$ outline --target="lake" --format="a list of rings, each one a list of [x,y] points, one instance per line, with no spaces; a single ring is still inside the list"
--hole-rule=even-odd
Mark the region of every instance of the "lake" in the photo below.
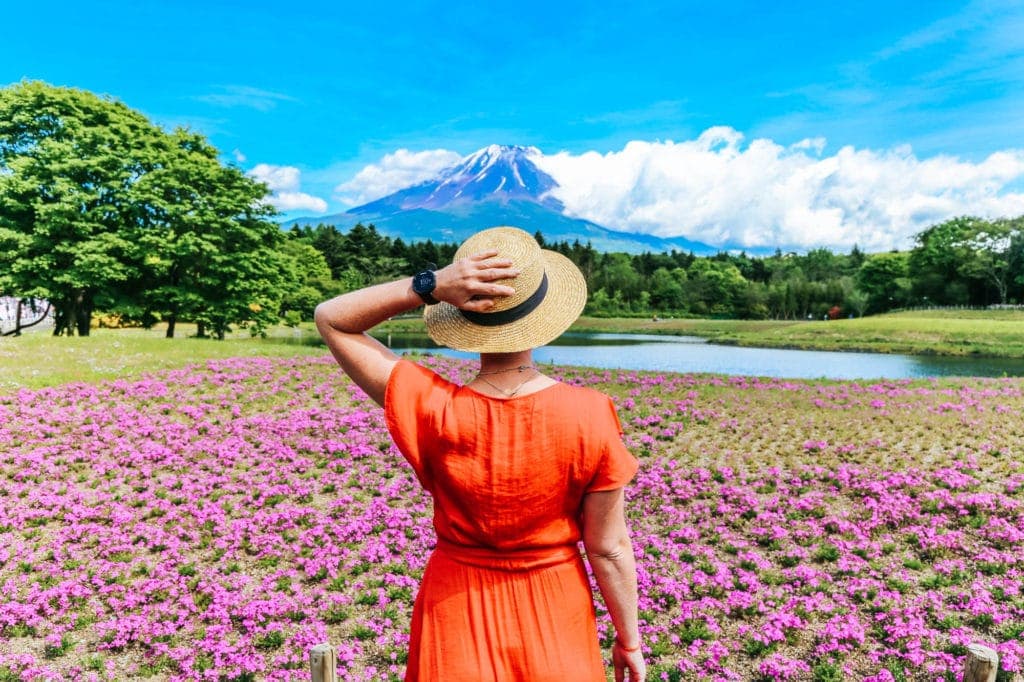
[[[535,362],[626,369],[814,379],[819,378],[844,379],[896,379],[944,376],[1024,376],[1024,359],[921,356],[871,353],[754,348],[713,344],[697,337],[631,334],[585,334],[567,333],[551,344],[533,351]],[[395,335],[391,335],[391,347],[398,352],[422,352],[462,358],[475,358],[475,354],[438,347],[425,335]],[[387,344],[387,336],[380,337]]]

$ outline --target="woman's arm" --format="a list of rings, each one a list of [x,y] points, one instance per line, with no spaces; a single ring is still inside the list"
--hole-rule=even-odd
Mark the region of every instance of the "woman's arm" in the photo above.
[[[342,369],[378,404],[383,404],[385,388],[392,369],[399,357],[365,332],[391,317],[414,309],[424,303],[412,289],[412,277],[347,293],[317,305],[314,318],[318,330]],[[518,276],[510,260],[496,258],[498,251],[489,251],[465,258],[435,272],[436,286],[433,296],[439,301],[444,301],[462,309],[483,312],[494,305],[493,298],[515,293],[511,287],[495,284],[494,281]]]
[[[638,624],[638,591],[635,559],[624,514],[624,495],[621,489],[589,493],[583,499],[583,540],[591,567],[616,631],[613,658],[616,682],[625,680],[625,671],[629,671],[629,682],[644,680],[646,673],[646,667],[640,647],[641,642]]]

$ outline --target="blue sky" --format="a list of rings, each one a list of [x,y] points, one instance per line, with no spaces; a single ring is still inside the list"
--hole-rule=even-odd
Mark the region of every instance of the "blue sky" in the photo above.
[[[695,143],[708,129],[727,128],[741,135],[731,153],[746,155],[755,139],[771,140],[782,159],[802,142],[810,160],[834,159],[844,147],[873,156],[879,163],[894,156],[920,164],[955,159],[954,170],[988,168],[979,182],[997,181],[989,212],[1015,211],[1024,185],[1017,164],[1024,140],[1024,10],[1018,0],[830,3],[814,2],[520,2],[516,3],[392,2],[104,2],[50,2],[44,10],[23,1],[5,9],[5,24],[23,27],[0,40],[0,85],[31,78],[112,95],[167,126],[186,125],[205,133],[230,161],[279,181],[275,189],[310,198],[282,206],[292,214],[339,211],[366,195],[355,178],[368,168],[386,171],[400,149],[415,155],[436,152],[420,174],[432,172],[440,152],[458,156],[492,143],[534,145],[553,158],[561,152],[566,182],[580,182],[567,161],[592,152],[622,162],[628,143]],[[610,210],[604,218],[622,228],[664,233],[672,228]],[[824,233],[803,242],[848,243],[851,234]],[[983,165],[1002,152],[1011,154],[1009,170]],[[728,215],[685,229],[713,231]],[[892,225],[893,240],[906,239],[910,226]],[[581,199],[575,212],[598,211]]]

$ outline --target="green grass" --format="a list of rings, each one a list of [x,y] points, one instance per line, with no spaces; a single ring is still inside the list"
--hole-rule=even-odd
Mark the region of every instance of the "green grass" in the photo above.
[[[934,311],[916,311],[852,319],[795,323],[773,329],[738,329],[730,333],[723,333],[709,338],[718,342],[730,342],[740,345],[832,350],[848,350],[957,356],[1024,357],[1024,311]]]
[[[37,388],[79,381],[90,382],[135,376],[157,370],[180,367],[213,359],[243,356],[285,356],[326,354],[325,348],[275,342],[271,339],[259,339],[239,334],[223,341],[188,337],[196,331],[187,325],[178,325],[177,338],[165,340],[163,327],[151,330],[131,329],[94,329],[88,337],[54,337],[44,332],[28,332],[19,337],[0,337],[0,394],[21,388]],[[272,332],[278,336],[289,336],[292,330],[278,329]]]

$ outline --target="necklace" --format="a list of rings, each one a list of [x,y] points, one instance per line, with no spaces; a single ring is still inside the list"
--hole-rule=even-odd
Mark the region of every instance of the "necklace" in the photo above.
[[[508,397],[512,397],[518,394],[519,390],[527,383],[534,378],[533,376],[529,377],[521,382],[512,389],[506,389],[495,384],[478,373],[477,378]],[[531,368],[536,370],[536,368],[529,366],[522,366],[522,368],[510,368],[513,369],[517,369],[521,372]],[[493,374],[511,370],[500,370],[495,372],[489,372],[486,374]]]
[[[492,375],[516,371],[521,373],[529,369],[537,370],[535,366],[531,364],[526,364],[513,367],[495,370],[485,371],[478,371],[478,376]]]

